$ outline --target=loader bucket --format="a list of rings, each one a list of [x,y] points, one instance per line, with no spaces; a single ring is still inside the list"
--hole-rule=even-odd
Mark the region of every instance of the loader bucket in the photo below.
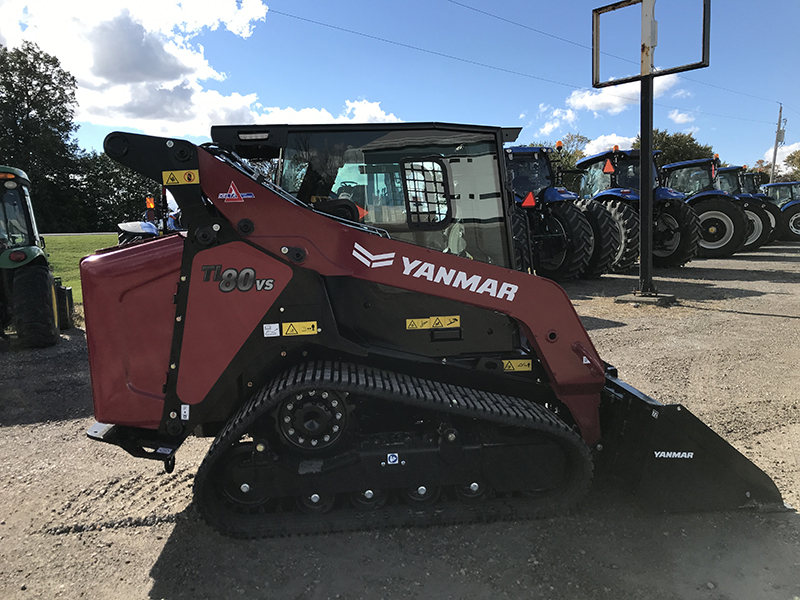
[[[784,505],[780,492],[771,478],[682,405],[663,405],[618,379],[614,368],[607,370],[600,415],[605,431],[603,446],[598,459],[598,470],[619,481],[650,509],[672,512],[715,510],[745,507],[783,509]]]

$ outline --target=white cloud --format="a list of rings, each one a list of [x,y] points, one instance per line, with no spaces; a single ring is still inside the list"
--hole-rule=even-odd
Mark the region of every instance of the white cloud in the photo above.
[[[560,121],[548,121],[538,130],[537,135],[541,135],[546,136],[548,135],[558,127]]]
[[[636,137],[626,137],[615,134],[603,135],[589,142],[584,149],[585,155],[589,156],[611,150],[616,145],[623,150],[631,149]]]
[[[639,104],[640,82],[632,82],[614,86],[601,88],[597,91],[591,90],[576,90],[567,98],[566,102],[569,107],[578,110],[590,110],[597,115],[604,112],[612,116],[621,113],[630,106]],[[673,74],[654,78],[653,96],[658,98],[679,82],[679,78]]]
[[[681,88],[673,92],[671,95],[672,98],[689,98],[693,97],[693,93],[685,89]]]
[[[366,100],[360,100],[354,102],[346,101],[346,110],[337,117],[336,122],[351,121],[349,122],[367,123],[400,122],[401,120],[391,113],[387,114],[384,110],[380,108],[380,102],[370,102]]]
[[[695,121],[695,118],[687,113],[681,112],[676,109],[669,111],[668,116],[674,123],[679,124],[684,124]]]
[[[225,96],[207,88],[208,81],[225,79],[208,63],[203,48],[196,39],[202,32],[223,29],[244,39],[251,35],[254,25],[265,18],[268,8],[259,0],[217,0],[212,3],[183,2],[179,0],[81,0],[78,11],[75,4],[61,0],[0,0],[0,41],[13,48],[27,40],[35,43],[44,51],[58,58],[62,67],[76,77],[78,83],[75,121],[124,128],[130,128],[170,136],[196,135],[198,131],[207,132],[212,122],[235,115],[253,121],[258,115],[254,110],[257,96],[232,93]]]
[[[577,119],[577,115],[572,109],[552,109],[548,106],[540,105],[539,109],[540,115],[544,111],[550,110],[549,114],[546,118],[548,119],[536,133],[540,136],[547,136],[562,125],[563,122],[573,126]]]
[[[776,158],[776,172],[781,173],[788,170],[784,163],[785,160],[788,155],[796,151],[800,150],[800,142],[792,144],[778,147]],[[773,147],[771,147],[763,154],[763,159],[768,163],[772,163],[773,155]]]

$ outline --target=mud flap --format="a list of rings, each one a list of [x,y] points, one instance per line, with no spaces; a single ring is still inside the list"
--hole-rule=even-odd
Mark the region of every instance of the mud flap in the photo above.
[[[684,407],[680,405],[663,405],[618,379],[614,368],[607,371],[601,407],[602,426],[604,430],[603,447],[598,458],[598,477],[604,473],[623,483],[642,503],[653,509],[672,512],[714,510],[747,507],[782,509],[784,505],[780,492],[770,477]]]

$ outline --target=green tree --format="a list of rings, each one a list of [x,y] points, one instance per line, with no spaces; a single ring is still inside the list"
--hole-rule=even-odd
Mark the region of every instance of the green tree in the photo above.
[[[33,199],[38,225],[42,231],[51,232],[85,230],[91,220],[91,208],[79,194],[75,184],[75,175],[78,171],[79,149],[72,137],[77,128],[73,121],[76,103],[75,92],[77,85],[75,78],[61,67],[57,58],[40,50],[36,44],[27,41],[13,51],[0,45],[0,154],[0,163],[23,169],[31,179],[33,187]]]
[[[152,197],[159,203],[161,194],[161,186],[156,182],[111,159],[104,153],[91,152],[83,155],[79,161],[80,175],[77,179],[80,194],[91,206],[91,218],[87,226],[90,231],[115,231],[117,223],[141,220],[147,196]]]
[[[784,161],[784,165],[787,167],[788,171],[783,174],[786,178],[784,181],[800,181],[800,150],[796,150],[787,156]]]
[[[657,158],[657,163],[661,165],[688,160],[714,157],[712,145],[703,145],[696,141],[692,133],[675,133],[671,134],[666,130],[653,129],[653,149],[661,151]],[[639,135],[631,146],[635,149],[639,149],[642,143]]]

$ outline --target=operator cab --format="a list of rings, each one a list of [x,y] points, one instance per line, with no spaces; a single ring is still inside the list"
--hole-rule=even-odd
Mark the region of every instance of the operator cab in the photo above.
[[[509,150],[507,154],[511,160],[507,160],[507,175],[515,195],[523,199],[531,192],[538,200],[542,191],[554,185],[552,174],[552,167],[548,155],[552,150],[551,148],[535,147],[518,147]]]
[[[0,181],[2,185],[0,189],[0,251],[10,248],[19,248],[41,244],[32,211],[29,190],[30,182],[26,174],[20,170],[0,165]]]
[[[717,189],[715,185],[718,174],[718,168],[717,159],[700,159],[676,163],[663,167],[666,174],[666,185],[689,196]]]
[[[578,169],[583,170],[580,192],[581,198],[592,198],[604,191],[614,189],[626,189],[639,193],[640,187],[640,150],[615,150],[588,157],[579,161],[576,165]],[[659,187],[655,166],[653,170],[654,175],[653,188]]]
[[[390,237],[428,248],[510,268],[512,253],[501,168],[503,142],[516,140],[518,129],[432,123],[391,123],[387,124],[338,125],[214,126],[211,131],[214,142],[261,166],[257,169],[299,200],[320,211],[385,231]]]

